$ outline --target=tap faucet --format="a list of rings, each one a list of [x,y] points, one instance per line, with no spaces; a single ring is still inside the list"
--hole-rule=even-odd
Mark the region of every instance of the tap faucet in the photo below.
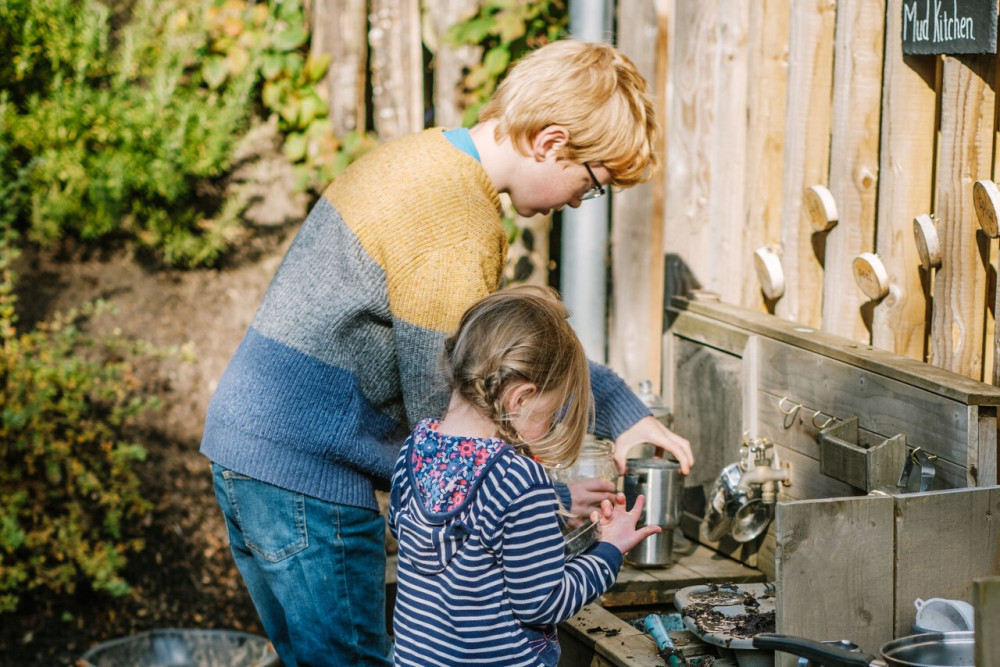
[[[752,498],[759,492],[762,503],[772,505],[776,502],[779,483],[786,487],[791,485],[790,464],[780,462],[771,441],[766,438],[756,438],[749,441],[745,440],[741,452],[740,467],[743,471],[737,488],[745,492]]]

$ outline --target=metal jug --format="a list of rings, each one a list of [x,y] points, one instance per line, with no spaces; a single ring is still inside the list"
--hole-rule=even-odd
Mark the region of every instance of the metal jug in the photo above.
[[[673,549],[674,529],[679,525],[684,478],[677,462],[659,458],[628,459],[624,485],[627,507],[632,507],[638,494],[645,495],[645,507],[636,526],[659,525],[662,529],[661,533],[650,536],[626,554],[626,560],[635,565],[645,567],[667,567],[674,564]]]

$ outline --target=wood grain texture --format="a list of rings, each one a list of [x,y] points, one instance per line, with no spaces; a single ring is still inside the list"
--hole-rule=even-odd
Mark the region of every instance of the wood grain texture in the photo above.
[[[350,131],[364,131],[367,108],[365,96],[368,75],[367,64],[368,45],[367,34],[367,0],[312,0],[312,33],[310,49],[314,55],[328,54],[332,59],[322,87],[329,106],[329,114],[334,133],[337,137],[344,137]]]
[[[779,247],[781,237],[781,210],[785,131],[785,110],[787,96],[790,0],[761,0],[750,4],[748,31],[748,72],[745,205],[744,224],[741,232],[745,238],[742,247],[752,253],[763,246]],[[773,308],[758,282],[744,270],[739,304],[759,310]],[[740,257],[740,264],[745,267],[750,265],[746,257]]]
[[[973,185],[975,181],[991,175],[995,94],[994,86],[995,56],[944,56],[942,73],[940,136],[937,155],[935,202],[942,253],[942,265],[935,275],[929,361],[935,365],[972,378],[982,378],[986,280],[989,259],[987,241],[979,228],[973,201]]]
[[[916,598],[928,599],[936,597],[972,601],[972,579],[1000,575],[1000,524],[993,519],[1000,513],[1000,489],[994,487],[900,495],[896,497],[896,597],[895,628],[896,636],[909,635],[915,615],[914,602]]]
[[[651,380],[656,394],[661,390],[661,340],[663,328],[664,298],[663,198],[665,186],[664,173],[654,174],[653,181],[614,194],[612,199],[611,264],[612,281],[609,302],[608,360],[610,365],[634,388],[643,380]],[[622,0],[618,4],[618,48],[632,60],[649,83],[654,100],[662,102],[667,53],[668,8],[665,3],[652,3],[647,0]],[[656,151],[662,156],[665,143],[662,131],[657,139]]]
[[[781,317],[819,328],[822,321],[822,243],[816,248],[810,224],[805,218],[802,203],[803,193],[808,186],[828,184],[832,112],[833,60],[836,7],[834,0],[807,0],[791,4],[785,146],[783,169],[781,224],[782,259],[786,281],[785,295],[775,304],[774,312]],[[820,243],[823,237],[817,236],[815,240]]]
[[[850,638],[866,652],[875,653],[882,644],[893,637],[893,500],[888,495],[856,498],[778,503],[775,521],[777,592],[776,596],[777,630],[781,633],[812,638]],[[776,666],[793,667],[796,659],[788,654],[776,653]]]
[[[881,84],[885,6],[884,0],[839,0],[837,9],[829,188],[837,203],[839,222],[827,233],[824,264],[822,325],[825,330],[859,342],[870,342],[870,315],[866,323],[866,305],[870,300],[853,280],[852,261],[860,254],[874,250],[878,185],[879,143],[881,108]]]
[[[374,122],[374,130],[383,141],[423,129],[424,98],[423,59],[419,0],[371,0],[368,37],[371,51],[370,63]]]

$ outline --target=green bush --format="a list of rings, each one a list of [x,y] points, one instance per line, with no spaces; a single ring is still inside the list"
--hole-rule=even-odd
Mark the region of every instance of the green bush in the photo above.
[[[90,241],[115,236],[131,236],[162,253],[167,263],[183,265],[211,264],[239,235],[238,211],[227,211],[210,185],[226,175],[237,142],[249,127],[255,82],[252,69],[233,79],[223,89],[209,90],[200,77],[197,58],[205,48],[205,32],[178,0],[139,1],[128,22],[112,35],[109,8],[93,0],[7,0],[0,4],[0,48],[9,55],[0,83],[7,92],[0,115],[4,122],[0,137],[10,143],[15,164],[35,159],[27,184],[30,196],[19,215],[31,240],[46,246],[67,235]]]
[[[127,583],[118,576],[128,553],[142,549],[143,541],[131,527],[149,509],[132,466],[146,456],[142,446],[122,440],[121,434],[140,413],[156,404],[155,398],[143,398],[140,380],[134,375],[129,357],[134,352],[119,341],[99,341],[80,330],[78,322],[100,312],[102,305],[97,303],[63,315],[29,333],[5,336],[0,372],[5,379],[0,427],[0,612],[15,610],[22,594],[39,587],[59,593],[72,593],[81,582],[116,596],[130,591]]]
[[[299,167],[300,186],[315,190],[375,142],[368,134],[334,139],[324,103],[314,86],[325,74],[329,61],[309,59],[305,12],[299,0],[277,0],[253,5],[240,0],[138,0],[130,10],[115,14],[98,0],[0,0],[0,131],[0,143],[9,147],[7,164],[0,165],[2,178],[33,160],[17,219],[29,240],[47,247],[66,236],[92,242],[110,238],[134,239],[161,256],[167,264],[188,267],[210,265],[246,235],[240,218],[246,203],[226,185],[237,147],[259,113],[276,115],[285,138],[284,154]]]
[[[79,325],[108,307],[98,302],[57,317],[27,333],[18,333],[13,262],[18,254],[10,209],[0,209],[0,378],[0,539],[0,613],[15,611],[23,595],[39,587],[58,593],[71,593],[82,583],[117,596],[130,590],[119,575],[128,554],[143,548],[143,541],[131,526],[149,510],[149,503],[142,497],[133,465],[145,457],[143,448],[122,438],[138,415],[157,404],[155,398],[144,398],[142,384],[134,373],[131,361],[147,352],[141,344],[128,344],[116,339],[101,340],[84,332]],[[0,199],[14,203],[27,170],[22,169],[0,186]],[[0,145],[0,161],[7,156]]]

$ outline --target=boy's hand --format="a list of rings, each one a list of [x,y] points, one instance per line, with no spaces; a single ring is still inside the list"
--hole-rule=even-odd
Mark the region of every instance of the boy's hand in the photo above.
[[[620,472],[623,476],[626,472],[627,456],[630,449],[637,444],[648,443],[672,455],[678,461],[682,474],[688,474],[694,463],[694,459],[689,441],[667,429],[664,425],[651,416],[645,416],[628,429],[620,434],[615,441],[614,458]]]
[[[649,536],[662,532],[661,526],[656,525],[643,527],[637,530],[635,526],[641,516],[645,501],[644,495],[638,495],[631,511],[626,511],[626,499],[624,493],[616,493],[613,504],[610,500],[604,500],[601,504],[601,509],[592,512],[591,517],[592,522],[599,523],[599,540],[613,544],[624,554]]]
[[[615,485],[609,481],[601,478],[589,478],[567,483],[572,500],[570,511],[573,516],[566,520],[571,529],[580,526],[592,512],[601,508],[602,501],[614,498],[615,490]]]

